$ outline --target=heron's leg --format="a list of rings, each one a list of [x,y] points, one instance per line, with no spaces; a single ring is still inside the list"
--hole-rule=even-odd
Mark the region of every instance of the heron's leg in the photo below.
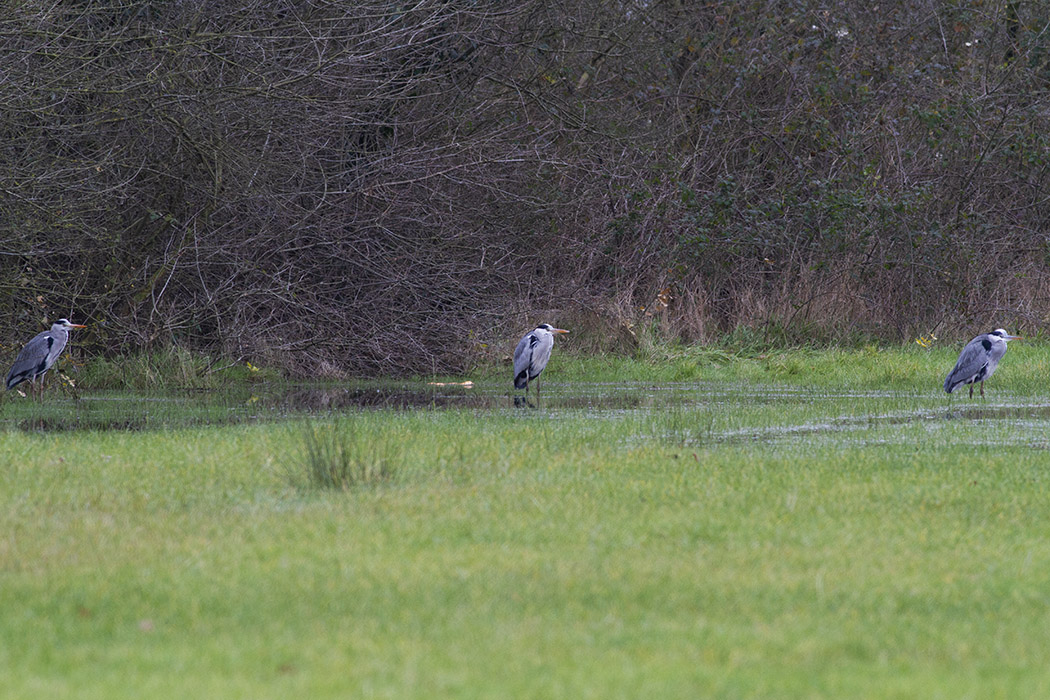
[[[973,383],[971,383],[969,387],[969,398],[973,399]]]
[[[980,395],[983,399],[984,396],[983,385],[983,379],[980,383]]]

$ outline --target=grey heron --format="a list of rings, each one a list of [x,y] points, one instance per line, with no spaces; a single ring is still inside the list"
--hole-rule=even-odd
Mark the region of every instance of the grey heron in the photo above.
[[[983,382],[993,374],[999,362],[1007,350],[1007,342],[1023,338],[1009,334],[1003,329],[997,329],[990,333],[980,335],[971,340],[962,350],[955,366],[945,379],[944,386],[945,391],[950,394],[961,385],[970,384],[969,397],[973,398],[973,384],[980,382],[980,394],[984,397]]]
[[[52,367],[67,343],[70,330],[85,328],[84,325],[71,323],[68,319],[62,318],[55,322],[49,330],[39,333],[28,342],[18,355],[7,377],[6,388],[10,390],[22,382],[28,380],[35,387],[39,378],[42,392],[43,375]]]
[[[525,388],[527,397],[529,383],[534,380],[538,380],[540,374],[548,363],[554,343],[554,334],[568,334],[568,330],[556,328],[544,322],[527,334],[519,341],[514,354],[514,386],[518,389]],[[539,387],[537,382],[537,397],[539,393]]]

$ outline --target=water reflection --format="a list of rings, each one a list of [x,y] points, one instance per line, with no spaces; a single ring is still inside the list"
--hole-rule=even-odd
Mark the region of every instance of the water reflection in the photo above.
[[[934,392],[869,391],[729,383],[549,383],[539,398],[510,391],[504,383],[377,382],[334,385],[254,384],[216,391],[186,390],[150,395],[115,392],[70,394],[50,393],[40,401],[5,397],[0,407],[0,424],[27,431],[108,430],[159,429],[281,419],[305,415],[381,410],[418,410],[537,411],[537,415],[585,411],[598,418],[627,412],[648,419],[682,425],[674,434],[703,435],[703,442],[775,441],[825,433],[833,434],[889,425],[991,421],[1050,421],[1050,403],[978,403],[945,405]],[[757,427],[719,425],[716,419],[748,408],[772,408],[776,417]],[[659,440],[668,426],[656,428],[650,437]],[[704,426],[693,424],[702,417]]]

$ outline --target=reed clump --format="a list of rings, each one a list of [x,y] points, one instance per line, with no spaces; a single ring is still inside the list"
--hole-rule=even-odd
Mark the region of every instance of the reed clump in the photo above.
[[[399,470],[400,450],[391,442],[372,439],[352,420],[342,420],[329,423],[304,422],[298,429],[300,450],[293,461],[290,475],[293,485],[308,490],[353,490],[373,487],[393,481]]]

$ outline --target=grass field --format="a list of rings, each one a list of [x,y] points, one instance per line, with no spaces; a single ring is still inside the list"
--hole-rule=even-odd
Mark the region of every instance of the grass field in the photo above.
[[[548,370],[539,409],[513,409],[503,370],[478,373],[474,389],[439,389],[411,382],[322,389],[323,399],[287,400],[279,388],[240,386],[216,395],[85,395],[77,402],[56,389],[40,404],[8,398],[2,406],[0,465],[0,697],[101,698],[143,697],[578,698],[1050,697],[1050,346],[1013,344],[982,400],[955,396],[949,405],[940,385],[959,348],[788,352],[746,358],[687,348],[652,362],[556,356]],[[351,407],[383,393],[424,397],[408,409]],[[327,461],[348,465],[358,476],[328,489],[315,473]]]

